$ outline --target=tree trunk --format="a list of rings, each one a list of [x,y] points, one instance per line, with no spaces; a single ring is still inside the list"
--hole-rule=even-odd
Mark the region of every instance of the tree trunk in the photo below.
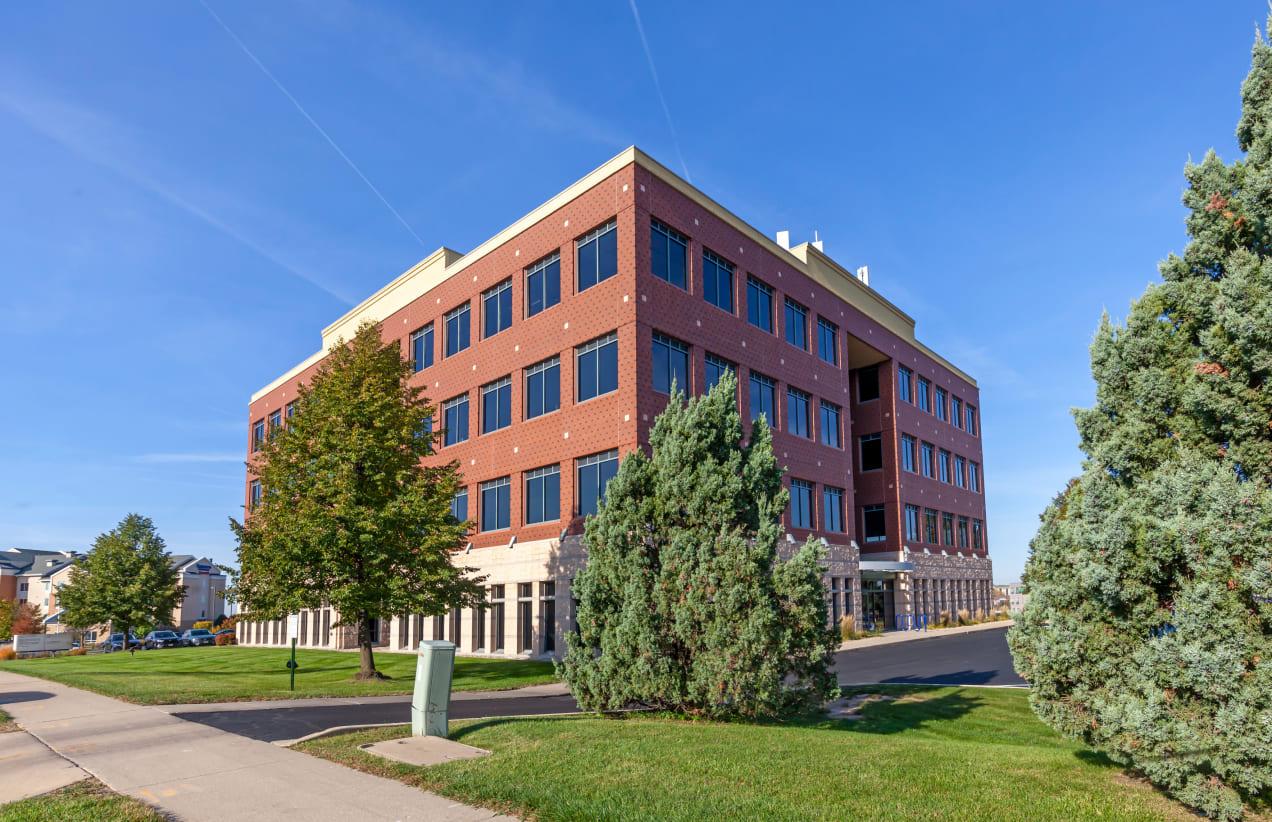
[[[374,662],[371,635],[371,617],[365,610],[360,613],[358,621],[358,639],[360,654],[360,670],[355,677],[356,680],[386,679],[386,677],[376,670]]]

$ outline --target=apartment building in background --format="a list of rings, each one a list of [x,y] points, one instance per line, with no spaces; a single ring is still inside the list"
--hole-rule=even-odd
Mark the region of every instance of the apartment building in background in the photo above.
[[[946,611],[989,609],[994,598],[986,529],[979,396],[976,381],[914,338],[914,320],[870,288],[868,272],[844,269],[813,242],[791,247],[785,231],[770,239],[633,146],[466,255],[442,247],[322,331],[322,349],[254,394],[249,405],[245,508],[263,492],[250,467],[251,454],[274,426],[283,425],[299,386],[309,379],[336,338],[349,339],[364,318],[379,321],[384,339],[398,341],[435,410],[434,425],[445,431],[436,461],[459,461],[466,485],[452,505],[456,517],[474,522],[467,545],[454,559],[487,575],[485,605],[439,617],[405,617],[381,621],[373,632],[379,646],[407,650],[423,639],[451,639],[463,654],[558,655],[575,616],[570,583],[586,560],[581,533],[625,454],[646,446],[653,421],[668,402],[671,381],[699,396],[729,370],[739,379],[737,401],[747,428],[767,423],[792,499],[784,518],[787,553],[810,536],[827,542],[827,606],[833,621],[847,614],[894,629]],[[336,626],[340,615],[325,607],[300,614],[298,644],[309,647],[354,647],[353,629]],[[286,621],[237,624],[242,644],[288,645]]]

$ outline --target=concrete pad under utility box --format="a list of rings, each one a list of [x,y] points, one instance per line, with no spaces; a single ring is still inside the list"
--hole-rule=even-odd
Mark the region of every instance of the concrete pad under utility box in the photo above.
[[[459,743],[445,738],[433,736],[414,736],[361,745],[360,749],[372,754],[402,763],[420,767],[425,767],[446,762],[478,758],[490,755],[489,751]]]

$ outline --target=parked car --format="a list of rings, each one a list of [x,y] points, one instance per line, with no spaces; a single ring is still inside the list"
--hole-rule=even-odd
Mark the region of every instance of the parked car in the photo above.
[[[124,637],[123,633],[113,633],[105,642],[98,643],[108,652],[127,650],[124,646]],[[143,647],[143,641],[134,636],[130,636],[128,642],[128,649],[135,649]]]
[[[147,649],[155,649],[169,647],[178,647],[182,646],[181,637],[173,631],[167,630],[160,630],[158,631],[153,631],[145,637],[144,646]]]
[[[196,647],[202,645],[215,645],[215,636],[208,629],[189,629],[181,635],[180,641],[181,647]]]
[[[236,633],[235,629],[231,628],[218,631],[214,634],[214,639],[217,645],[233,645],[237,644]]]

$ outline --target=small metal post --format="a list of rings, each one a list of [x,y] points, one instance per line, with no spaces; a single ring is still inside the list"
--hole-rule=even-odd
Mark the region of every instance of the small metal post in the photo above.
[[[293,636],[291,640],[291,646],[290,675],[290,690],[294,692],[295,675],[296,667],[296,647],[297,639]]]

